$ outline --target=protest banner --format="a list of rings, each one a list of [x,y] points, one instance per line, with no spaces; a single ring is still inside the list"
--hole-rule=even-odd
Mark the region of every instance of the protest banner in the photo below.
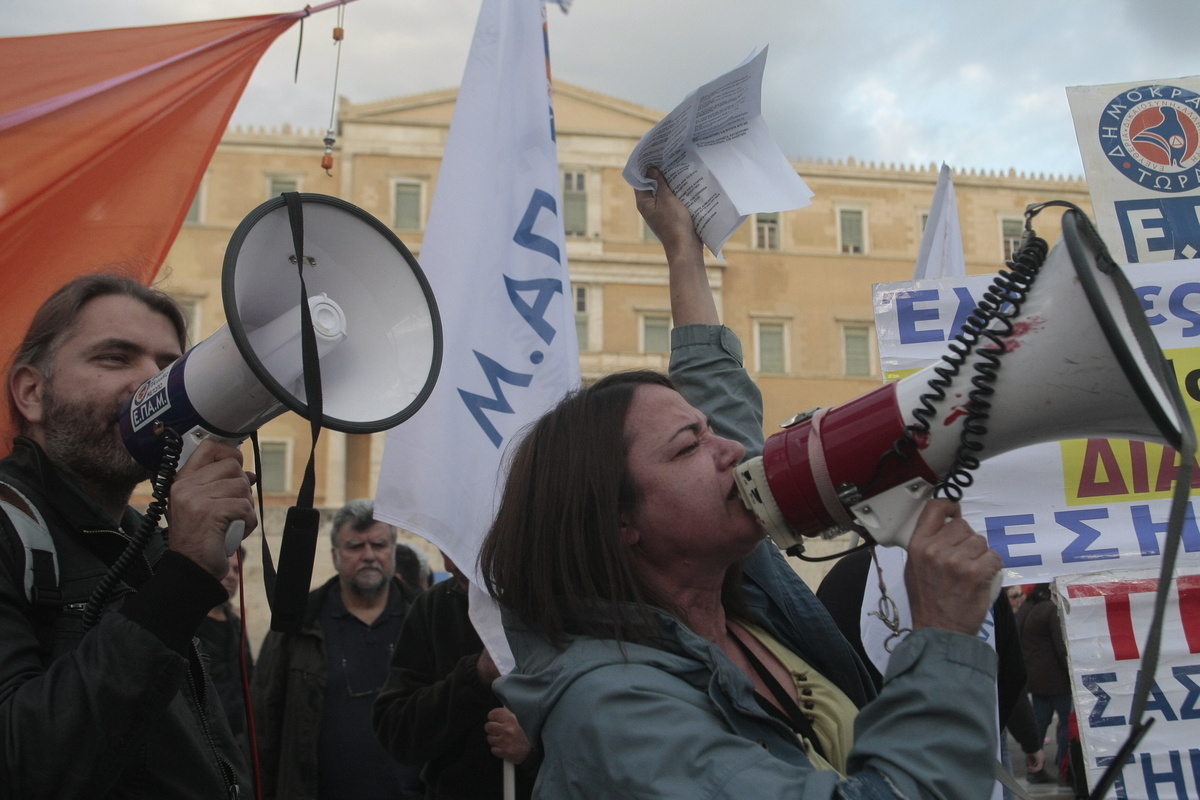
[[[579,382],[580,367],[568,273],[550,79],[545,5],[517,0],[484,0],[456,105],[420,258],[437,299],[444,327],[444,364],[434,393],[417,414],[388,434],[376,498],[377,517],[417,533],[441,549],[472,579],[471,615],[480,634],[501,670],[511,669],[511,655],[499,625],[498,609],[481,590],[476,565],[478,551],[492,519],[503,482],[502,460],[510,441]]]
[[[985,439],[984,461],[962,503],[964,515],[1005,560],[1004,584],[1047,582],[1061,575],[1107,569],[1158,567],[1167,520],[1172,482],[1178,471],[1175,451],[1158,445],[1106,439],[1071,440],[1032,446],[989,458]],[[876,285],[874,293],[875,318],[882,366],[888,380],[903,377],[939,360],[992,279],[989,275]],[[1151,329],[1174,369],[1194,424],[1200,413],[1200,286],[1189,261],[1155,265],[1153,272],[1137,271],[1129,276],[1146,310]],[[1183,533],[1181,562],[1200,563],[1200,530],[1190,510]]]
[[[1144,632],[1149,629],[1159,577],[1156,569],[1068,575],[1055,582],[1067,649],[1075,706],[1089,787],[1094,784],[1128,738],[1134,689],[1140,671]],[[1200,722],[1200,568],[1192,567],[1179,570],[1167,599],[1158,669],[1145,704],[1145,720],[1155,720],[1127,761],[1111,792],[1119,800],[1200,799]]]
[[[1200,77],[1194,77],[1105,85],[1068,87],[1067,92],[1098,228],[1119,262],[1134,264],[1200,257]]]

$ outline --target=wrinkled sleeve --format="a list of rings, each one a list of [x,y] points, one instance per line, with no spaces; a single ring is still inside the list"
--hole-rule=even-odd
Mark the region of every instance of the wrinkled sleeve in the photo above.
[[[208,600],[194,595],[210,587],[184,564],[174,564],[168,559],[142,589],[146,597],[157,598],[151,605],[171,604],[154,613],[105,613],[72,650],[45,662],[22,588],[7,565],[0,566],[0,732],[4,751],[0,797],[25,798],[101,797],[119,781],[126,766],[143,752],[143,739],[155,720],[165,715],[188,668],[187,659],[178,652],[174,632],[187,626],[182,620]],[[22,557],[2,531],[7,546],[5,556],[9,559]],[[56,624],[70,625],[67,617],[81,612],[65,608]],[[212,585],[224,595],[219,583],[205,575]]]
[[[938,799],[989,797],[994,783],[996,706],[995,702],[996,661],[994,652],[982,639],[929,627],[910,633],[892,656],[880,695],[860,711],[855,724],[855,745],[846,764],[851,775],[870,770],[883,775],[905,796]]]
[[[729,775],[738,791],[694,795],[718,797],[752,797],[936,798],[940,800],[987,797],[991,793],[995,749],[995,654],[987,644],[975,638],[942,630],[923,629],[908,636],[892,657],[881,695],[861,710],[855,724],[855,744],[848,761],[849,778],[839,783],[827,773],[800,775],[777,759],[767,759]],[[762,453],[762,395],[743,366],[741,346],[735,334],[724,326],[688,325],[673,329],[670,375],[685,399],[706,414],[716,432],[745,444],[748,459]]]
[[[676,387],[689,403],[706,414],[715,432],[724,437],[738,441],[746,447],[748,459],[760,454],[763,446],[761,393],[743,366],[741,344],[734,332],[727,327],[695,324],[672,328],[672,348],[669,373]]]
[[[426,611],[434,596],[427,591],[417,601],[405,620],[391,661],[388,678],[373,707],[373,722],[376,736],[395,759],[403,763],[421,764],[461,748],[465,739],[476,729],[481,729],[496,699],[491,689],[481,682],[477,673],[478,654],[466,655],[459,659],[447,674],[439,677],[435,657],[437,632],[431,629]]]

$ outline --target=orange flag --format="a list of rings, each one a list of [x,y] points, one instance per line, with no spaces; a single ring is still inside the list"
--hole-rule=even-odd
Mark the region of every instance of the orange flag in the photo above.
[[[0,355],[6,368],[37,307],[56,289],[78,275],[117,267],[147,283],[153,279],[181,225],[209,161],[258,60],[273,41],[306,12],[148,27],[0,39],[0,71],[6,86],[0,97],[0,239],[4,248],[0,297]],[[12,432],[6,407],[0,410],[0,456],[10,448]]]

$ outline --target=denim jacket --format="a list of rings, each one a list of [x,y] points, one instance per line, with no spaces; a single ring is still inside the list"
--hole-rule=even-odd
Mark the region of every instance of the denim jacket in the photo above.
[[[814,595],[766,537],[742,565],[748,603],[758,622],[860,705],[847,775],[815,770],[791,729],[759,708],[751,680],[717,648],[665,613],[661,624],[674,640],[667,650],[577,636],[561,650],[510,622],[508,631],[518,668],[493,686],[515,713],[532,741],[540,741],[545,756],[534,796],[540,798],[789,798],[980,798],[991,794],[995,745],[995,655],[987,645],[970,636],[929,628],[912,633],[897,649],[877,698],[862,665]],[[673,330],[672,378],[687,400],[709,416],[717,433],[743,442],[749,458],[761,452],[761,399],[741,364],[740,342],[726,327],[692,325]]]

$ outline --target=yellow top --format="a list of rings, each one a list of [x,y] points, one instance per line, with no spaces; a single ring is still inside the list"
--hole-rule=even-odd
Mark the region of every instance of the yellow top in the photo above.
[[[793,653],[761,627],[747,623],[738,623],[750,633],[780,661],[793,677],[796,696],[801,709],[812,725],[826,758],[822,758],[803,736],[798,736],[809,758],[818,769],[833,769],[845,776],[847,758],[853,745],[853,729],[857,711],[855,704],[834,684],[807,664],[805,660]]]

